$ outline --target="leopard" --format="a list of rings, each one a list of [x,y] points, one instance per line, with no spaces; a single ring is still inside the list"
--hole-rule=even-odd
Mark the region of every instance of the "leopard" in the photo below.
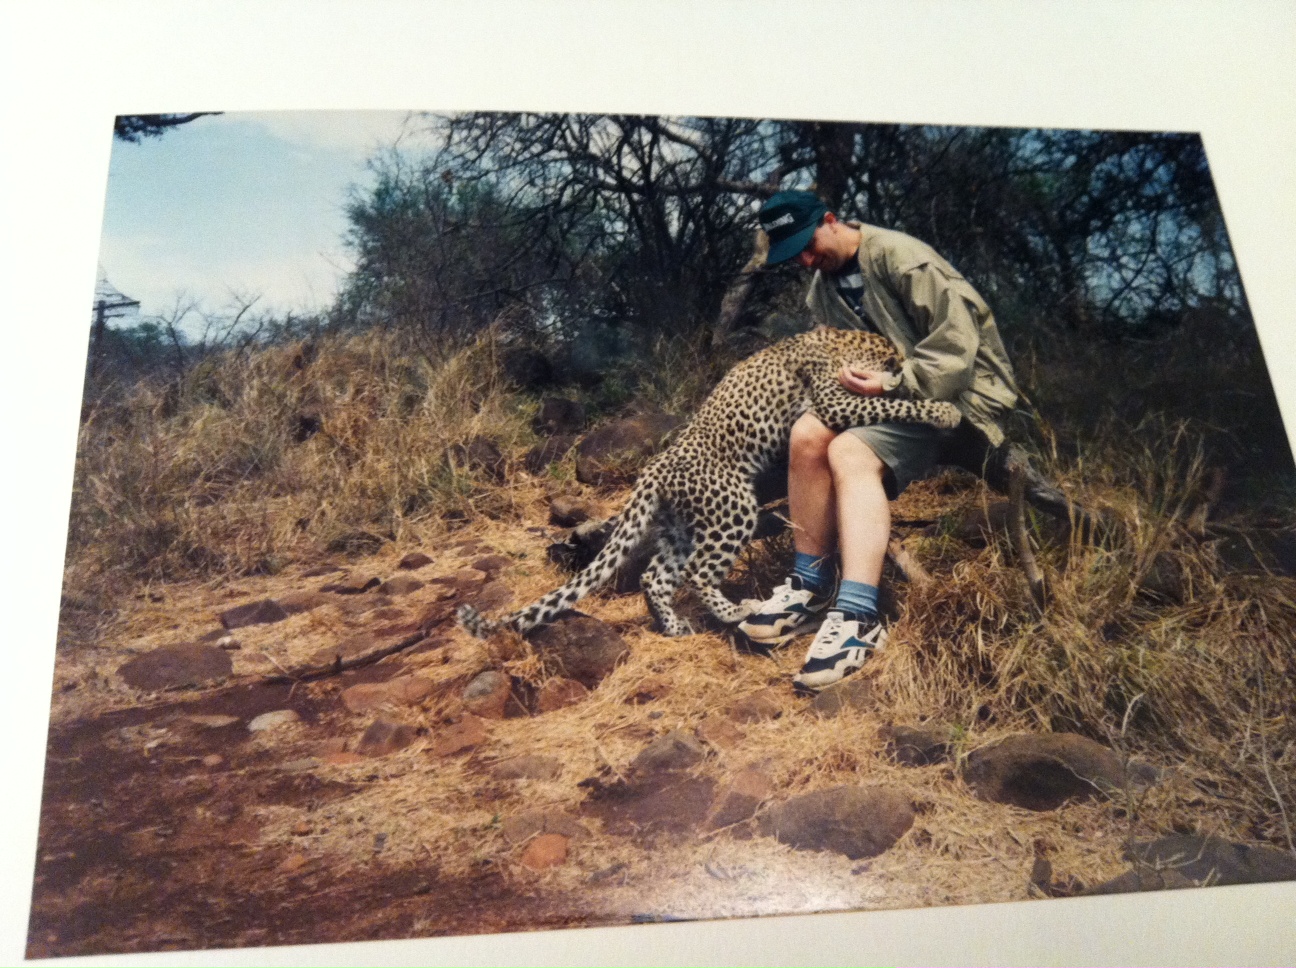
[[[793,424],[808,411],[834,431],[881,423],[919,423],[952,430],[963,416],[950,402],[916,399],[899,389],[880,396],[862,396],[846,390],[837,379],[842,366],[898,374],[903,357],[887,339],[870,331],[817,327],[762,348],[729,370],[667,447],[643,468],[622,511],[613,518],[610,538],[593,560],[570,581],[526,607],[490,621],[469,605],[460,606],[456,619],[470,634],[483,639],[506,627],[523,634],[548,623],[607,582],[641,545],[654,540],[655,550],[640,582],[656,630],[670,637],[693,634],[692,624],[672,608],[677,592],[688,586],[715,619],[728,626],[748,618],[753,603],[733,603],[719,587],[752,537],[760,508],[754,484],[759,474],[786,455]]]

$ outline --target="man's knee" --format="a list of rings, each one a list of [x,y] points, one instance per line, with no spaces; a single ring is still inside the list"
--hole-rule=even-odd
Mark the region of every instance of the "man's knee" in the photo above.
[[[840,477],[860,478],[867,477],[881,479],[886,467],[884,463],[864,440],[850,433],[843,433],[833,439],[827,447],[827,459],[834,475]]]
[[[797,420],[792,428],[789,444],[789,460],[792,467],[803,467],[813,465],[822,465],[828,461],[829,449],[837,435],[812,414],[807,413]]]

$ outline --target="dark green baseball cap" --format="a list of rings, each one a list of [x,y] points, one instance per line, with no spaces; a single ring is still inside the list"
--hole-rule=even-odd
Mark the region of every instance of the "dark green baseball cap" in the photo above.
[[[783,191],[774,195],[765,202],[759,213],[760,226],[769,237],[770,247],[766,265],[776,265],[795,257],[805,249],[828,208],[819,197],[807,191]]]

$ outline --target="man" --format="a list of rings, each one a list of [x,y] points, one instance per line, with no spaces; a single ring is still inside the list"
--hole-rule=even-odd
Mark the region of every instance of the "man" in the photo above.
[[[822,621],[794,684],[816,692],[856,670],[887,638],[878,613],[878,586],[890,533],[889,502],[936,463],[942,448],[961,435],[982,436],[981,444],[996,447],[1005,439],[999,421],[1017,402],[1015,379],[989,308],[969,283],[929,246],[902,233],[840,219],[810,192],[789,191],[776,194],[763,205],[759,219],[771,242],[767,265],[793,260],[814,273],[806,300],[818,323],[834,327],[872,329],[890,340],[906,357],[899,375],[843,367],[838,379],[848,391],[875,396],[898,388],[917,398],[954,402],[965,418],[954,432],[921,425],[882,424],[835,434],[810,413],[793,425],[789,454],[789,510],[797,555],[792,573],[738,628],[762,646],[778,646]],[[840,585],[832,598],[840,558]]]

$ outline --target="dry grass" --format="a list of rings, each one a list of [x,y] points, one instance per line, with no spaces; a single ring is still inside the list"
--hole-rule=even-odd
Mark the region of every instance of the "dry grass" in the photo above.
[[[308,838],[291,833],[303,811],[276,807],[260,816],[262,843],[301,849],[338,870],[373,863],[373,834],[388,834],[383,863],[430,865],[446,877],[492,868],[520,887],[542,883],[590,921],[622,921],[647,912],[704,917],[1025,899],[1034,856],[1049,856],[1056,871],[1092,884],[1120,873],[1125,841],[1184,828],[1290,848],[1296,791],[1296,729],[1291,642],[1296,640],[1296,581],[1228,569],[1195,518],[1207,487],[1201,450],[1177,427],[1095,436],[1080,455],[1047,468],[1065,488],[1121,524],[1096,545],[1037,536],[1052,598],[1038,615],[1005,536],[973,549],[940,528],[916,544],[915,554],[940,579],[922,596],[897,583],[899,614],[888,649],[866,672],[876,683],[877,707],[821,720],[788,687],[802,645],[767,658],[738,654],[717,634],[665,639],[650,631],[641,597],[594,597],[581,606],[623,632],[631,657],[582,703],[544,716],[492,723],[488,742],[469,758],[429,760],[428,747],[456,709],[458,689],[484,668],[500,668],[535,686],[553,671],[518,637],[483,644],[454,629],[442,649],[406,659],[409,670],[435,681],[439,699],[395,714],[429,734],[404,751],[356,766],[316,766],[321,777],[367,778],[362,790],[315,813]],[[464,515],[474,538],[515,559],[502,576],[521,604],[564,580],[544,558],[546,501],[554,480],[515,474],[502,486],[450,467],[444,449],[484,433],[515,458],[528,442],[529,405],[499,384],[489,338],[437,365],[397,353],[387,337],[372,335],[320,342],[314,358],[297,366],[298,346],[212,363],[174,390],[142,386],[131,400],[92,414],[82,430],[68,559],[67,595],[78,615],[115,611],[112,641],[64,618],[64,638],[110,649],[63,649],[55,683],[81,682],[77,693],[56,692],[56,718],[132,701],[109,674],[123,653],[186,640],[230,603],[310,587],[299,572],[319,559],[351,560],[377,575],[390,574],[401,552],[423,546],[438,559],[427,574],[451,574],[465,563],[445,548],[450,521]],[[753,762],[768,772],[781,797],[844,783],[882,783],[905,793],[919,808],[918,822],[893,850],[865,864],[724,833],[644,845],[592,828],[564,867],[540,874],[525,869],[500,832],[500,817],[537,807],[580,810],[582,777],[620,774],[650,739],[671,729],[690,730],[738,697],[772,685],[780,692],[780,718],[742,725],[743,739],[697,769],[718,782]],[[1077,730],[1162,767],[1165,778],[1148,793],[1036,813],[973,800],[950,765],[903,769],[881,756],[878,729],[885,723],[943,722],[955,727],[959,754],[1017,730]],[[319,643],[364,630],[366,617],[331,607],[242,632],[234,673],[253,674],[302,663]],[[951,513],[987,499],[978,484],[950,494],[947,480],[913,487],[896,511],[899,519]],[[785,536],[753,547],[733,579],[739,596],[767,590],[788,566]],[[557,781],[496,781],[491,764],[524,753],[556,756],[565,768]],[[359,733],[369,721],[336,706],[300,743]],[[696,395],[702,386],[684,354],[653,404]],[[302,412],[320,415],[322,432],[295,443],[292,430]],[[652,703],[626,702],[649,677],[666,688]],[[397,603],[412,618],[432,588]],[[1165,572],[1173,594],[1154,594],[1149,579]],[[325,697],[338,687],[326,681],[307,687]],[[587,493],[615,507],[624,496]],[[165,603],[135,595],[162,590]]]

